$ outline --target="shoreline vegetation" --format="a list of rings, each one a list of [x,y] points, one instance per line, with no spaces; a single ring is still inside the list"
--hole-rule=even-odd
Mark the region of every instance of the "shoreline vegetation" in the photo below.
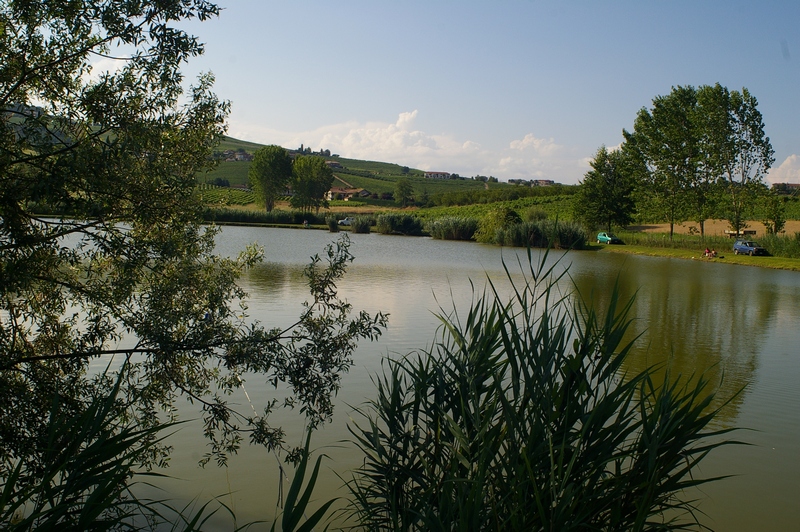
[[[731,249],[734,240],[725,235],[726,222],[721,220],[706,221],[706,236],[702,239],[694,230],[694,225],[690,223],[677,226],[673,240],[669,239],[668,224],[650,224],[634,226],[615,232],[627,244],[623,245],[610,245],[594,244],[591,234],[587,234],[588,243],[576,248],[586,251],[621,253],[688,260],[696,260],[795,271],[800,271],[800,258],[770,255],[755,257],[734,255]],[[346,209],[336,207],[325,210],[318,215],[305,214],[294,211],[275,210],[271,213],[257,212],[253,210],[234,209],[243,219],[235,220],[225,216],[214,216],[211,221],[217,225],[268,227],[358,232],[365,233],[370,230],[355,231],[353,227],[335,225],[335,220],[350,216],[373,219],[370,231],[386,234],[398,234],[410,236],[435,236],[430,233],[432,222],[445,221],[452,217],[435,218],[425,223],[426,216],[417,209],[400,209],[392,210],[368,208]],[[767,250],[780,245],[787,247],[786,243],[800,247],[800,239],[795,235],[800,234],[800,220],[788,220],[784,235],[766,235],[761,224],[752,221],[752,229],[757,230],[754,238],[766,244]],[[414,230],[404,230],[385,221],[393,215],[397,218],[406,218],[405,227],[413,226]],[[718,256],[712,259],[703,257],[705,246],[717,250]],[[464,235],[443,239],[456,240],[473,240],[471,232],[468,237]],[[307,226],[302,223],[304,219],[310,221]],[[418,225],[408,219],[420,220]],[[271,217],[276,221],[262,221]]]

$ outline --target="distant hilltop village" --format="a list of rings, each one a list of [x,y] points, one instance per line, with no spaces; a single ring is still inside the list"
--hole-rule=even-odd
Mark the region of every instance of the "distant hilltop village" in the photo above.
[[[470,178],[454,173],[439,171],[427,171],[423,173],[426,179],[447,180],[461,180],[470,179],[490,183],[499,183],[498,177],[477,175]],[[230,149],[222,151],[214,151],[213,158],[227,162],[248,162],[253,160],[253,154],[242,148]],[[313,155],[328,158],[338,158],[339,154],[332,154],[329,149],[315,151],[301,144],[299,148],[287,150],[291,156],[306,155]],[[509,179],[507,183],[523,186],[533,187],[544,186],[552,186],[557,184],[553,180],[539,179],[532,180],[518,179]],[[333,169],[344,169],[343,165],[336,160],[326,160],[326,165]],[[404,174],[409,172],[408,167],[403,167]]]

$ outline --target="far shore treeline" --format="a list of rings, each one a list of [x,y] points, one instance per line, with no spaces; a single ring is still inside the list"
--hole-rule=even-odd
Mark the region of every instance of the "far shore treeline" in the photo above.
[[[694,248],[704,245],[729,246],[723,236],[705,234],[706,220],[725,220],[731,231],[742,232],[754,222],[764,224],[766,244],[773,255],[800,258],[800,234],[785,234],[785,221],[800,219],[800,201],[795,188],[783,183],[769,188],[764,178],[775,159],[755,97],[746,88],[737,91],[718,85],[674,87],[668,95],[654,97],[651,108],[642,108],[635,118],[633,131],[622,130],[623,142],[613,149],[601,145],[590,163],[591,167],[578,185],[564,185],[540,180],[503,182],[492,176],[463,177],[453,173],[448,179],[425,179],[424,172],[395,164],[341,158],[327,150],[289,150],[276,146],[261,147],[226,137],[221,144],[228,155],[237,153],[200,179],[197,192],[206,208],[205,220],[220,223],[323,225],[339,231],[337,220],[349,216],[363,218],[361,226],[387,234],[428,235],[434,238],[468,240],[511,246],[550,246],[581,249],[593,242],[595,230],[618,231],[631,241],[653,243],[634,234],[627,228],[647,224],[669,224],[669,242],[659,239],[659,245]],[[296,168],[307,164],[309,158],[315,159],[321,185],[314,188],[299,177]],[[680,223],[694,226],[689,235],[676,235],[673,228]],[[308,190],[315,190],[313,199],[308,197]]]

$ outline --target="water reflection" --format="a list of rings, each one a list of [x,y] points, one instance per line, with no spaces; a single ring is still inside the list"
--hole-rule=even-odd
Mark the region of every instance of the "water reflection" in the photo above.
[[[561,259],[557,272],[569,266],[570,283],[599,310],[607,306],[616,283],[623,298],[635,297],[631,315],[635,318],[630,335],[642,335],[626,369],[632,372],[659,364],[685,376],[704,374],[715,385],[720,383],[717,406],[744,388],[721,412],[718,424],[758,429],[746,438],[757,445],[726,450],[710,460],[703,474],[743,474],[705,490],[702,508],[714,518],[714,527],[721,530],[781,530],[800,521],[800,511],[788,501],[800,486],[800,422],[799,359],[800,332],[795,325],[800,317],[800,274],[722,264],[578,251]],[[347,439],[348,410],[375,395],[371,376],[380,370],[380,360],[388,354],[404,354],[432,343],[438,323],[433,314],[439,307],[464,309],[490,278],[503,293],[510,292],[502,262],[506,262],[517,280],[518,262],[526,263],[525,251],[468,243],[435,241],[428,239],[371,235],[352,235],[352,251],[356,259],[339,285],[341,294],[357,309],[390,313],[389,328],[378,343],[360,345],[355,355],[355,366],[343,381],[334,422],[315,438],[315,445],[322,446]],[[320,252],[338,236],[320,231],[223,228],[220,252],[235,254],[248,242],[264,246],[268,262],[249,271],[242,282],[250,294],[250,315],[268,326],[289,325],[298,315],[308,294],[302,271],[310,256]],[[248,514],[247,491],[260,482],[247,476],[252,463],[231,465],[243,476],[231,487],[243,486],[237,508],[243,517],[264,518],[263,513]],[[340,472],[358,464],[358,457],[350,448],[326,448]],[[321,481],[325,489],[335,490],[339,479],[333,473]],[[269,389],[249,389],[250,394],[269,397]],[[283,421],[302,423],[297,414],[287,413]],[[259,452],[247,450],[241,454],[252,459]],[[558,257],[552,254],[547,260],[552,264]]]
[[[740,282],[741,269],[694,262],[635,257],[628,260],[619,271],[618,277],[604,282],[594,271],[583,270],[573,278],[582,294],[591,293],[596,309],[605,308],[609,303],[611,293],[609,285],[617,282],[623,298],[635,297],[631,313],[634,318],[630,334],[641,336],[626,368],[632,372],[639,372],[652,365],[662,365],[674,375],[695,376],[703,375],[714,386],[719,385],[714,408],[733,398],[716,420],[723,426],[732,426],[747,392],[746,387],[752,380],[758,364],[757,355],[767,330],[759,325],[775,319],[777,308],[777,295],[751,283]]]

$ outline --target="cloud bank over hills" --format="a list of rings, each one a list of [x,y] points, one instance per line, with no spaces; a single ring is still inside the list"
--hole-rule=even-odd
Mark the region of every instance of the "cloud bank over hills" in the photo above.
[[[289,148],[295,148],[301,145],[330,150],[344,157],[391,162],[424,170],[445,171],[469,177],[475,174],[495,176],[504,181],[510,179],[551,179],[557,182],[576,184],[588,169],[588,159],[576,149],[560,144],[553,138],[540,138],[529,132],[520,138],[507,140],[504,147],[488,147],[469,139],[459,138],[453,133],[431,133],[420,129],[416,123],[420,111],[401,112],[393,123],[376,121],[364,123],[353,121],[327,125],[308,131],[280,131],[231,121],[230,134],[236,138],[267,144],[276,144]]]

